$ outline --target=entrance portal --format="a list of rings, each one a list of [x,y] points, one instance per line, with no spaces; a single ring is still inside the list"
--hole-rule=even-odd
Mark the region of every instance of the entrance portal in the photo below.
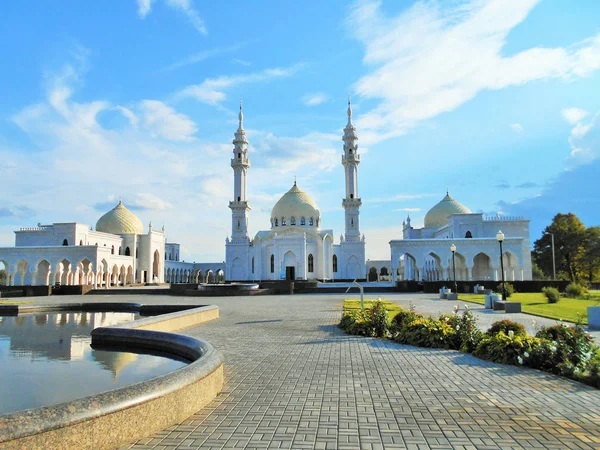
[[[286,280],[290,280],[291,281],[295,280],[295,267],[293,266],[286,266]]]

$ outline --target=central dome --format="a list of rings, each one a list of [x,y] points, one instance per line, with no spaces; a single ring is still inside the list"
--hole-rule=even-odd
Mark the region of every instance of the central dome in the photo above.
[[[274,226],[299,225],[312,225],[316,220],[317,226],[320,220],[320,212],[315,202],[307,193],[302,191],[295,182],[291,189],[281,197],[272,210],[271,221]],[[304,217],[305,223],[300,223]]]
[[[448,216],[455,214],[467,214],[471,213],[470,209],[454,199],[447,193],[445,197],[428,211],[424,219],[424,228],[438,228],[448,224]]]
[[[96,231],[119,235],[130,234],[144,234],[144,230],[143,225],[140,219],[123,205],[121,200],[118,205],[110,211],[102,216],[97,222],[96,227]]]

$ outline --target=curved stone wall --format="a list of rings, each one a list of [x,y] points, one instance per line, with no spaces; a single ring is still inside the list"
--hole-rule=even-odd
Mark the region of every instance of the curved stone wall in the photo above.
[[[185,311],[174,312],[111,327],[96,328],[92,333],[92,345],[110,346],[145,349],[167,353],[190,360],[190,364],[171,373],[115,390],[56,405],[0,416],[0,449],[112,449],[180,422],[212,401],[223,387],[223,357],[207,341],[169,332],[218,318],[218,306],[193,307],[182,305]],[[0,314],[20,312],[32,312],[66,310],[144,310],[142,305],[130,303],[126,304],[95,303],[82,305],[74,304],[30,306],[21,306],[16,309],[0,307]],[[146,309],[173,309],[174,305],[148,305]]]

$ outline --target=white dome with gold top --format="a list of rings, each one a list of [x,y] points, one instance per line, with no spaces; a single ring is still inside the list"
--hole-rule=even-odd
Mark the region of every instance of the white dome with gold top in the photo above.
[[[312,226],[319,223],[320,219],[320,212],[318,207],[311,197],[297,186],[296,181],[288,192],[282,196],[272,209],[271,220],[274,226],[305,225]],[[304,219],[304,223],[300,222]]]
[[[119,235],[130,234],[144,234],[144,229],[143,224],[139,218],[124,206],[121,200],[120,200],[118,205],[99,219],[96,224],[96,231],[97,231]]]
[[[424,228],[438,228],[448,224],[448,216],[455,214],[467,214],[471,213],[471,210],[450,196],[448,192],[447,192],[446,196],[438,203],[429,210],[425,216],[424,221]]]

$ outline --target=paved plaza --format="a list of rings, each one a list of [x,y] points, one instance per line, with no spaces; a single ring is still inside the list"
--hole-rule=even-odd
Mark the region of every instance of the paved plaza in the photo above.
[[[152,296],[94,296],[93,300],[159,303],[178,301],[196,303],[205,301],[219,305],[221,318],[183,332],[209,341],[224,354],[226,383],[222,393],[208,406],[182,423],[124,448],[130,449],[267,448],[370,449],[385,448],[427,449],[507,449],[528,448],[551,449],[600,449],[600,392],[584,385],[531,369],[494,364],[457,351],[418,348],[396,344],[387,340],[344,335],[337,327],[343,299],[358,296],[340,294],[212,298],[192,298]],[[425,294],[385,294],[385,298],[405,306],[412,302],[418,311],[451,311],[455,302],[442,301]],[[479,305],[472,305],[484,330],[490,323],[503,317],[503,313],[483,313]],[[520,314],[510,316],[530,326],[532,317]]]

